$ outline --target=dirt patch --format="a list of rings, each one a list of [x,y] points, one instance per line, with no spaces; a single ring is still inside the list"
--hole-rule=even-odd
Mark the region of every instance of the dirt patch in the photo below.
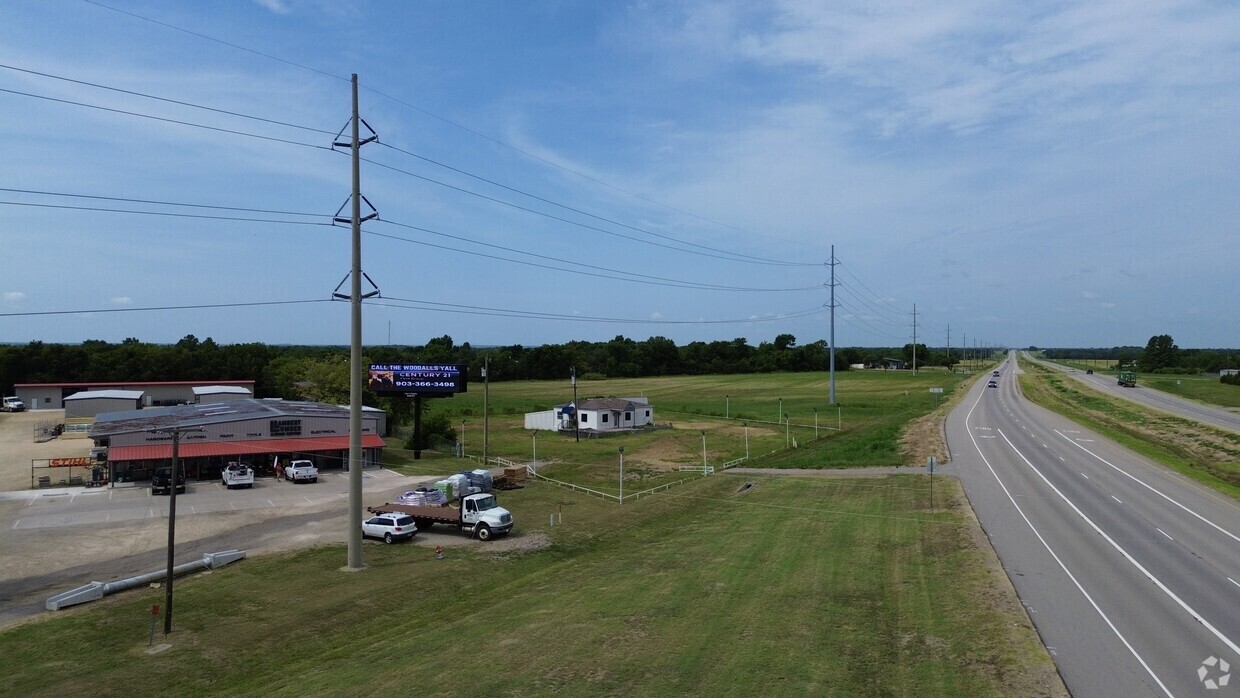
[[[93,442],[87,438],[71,438],[63,436],[41,443],[34,442],[34,429],[41,423],[59,424],[64,422],[64,410],[36,410],[17,413],[0,413],[0,491],[14,491],[31,489],[32,483],[31,460],[89,456]],[[82,468],[74,468],[74,475],[89,474]],[[48,474],[48,470],[41,470],[39,474]]]
[[[948,414],[957,406],[967,393],[972,381],[966,381],[957,385],[952,395],[933,411],[907,423],[901,433],[900,440],[902,454],[907,464],[924,467],[928,457],[933,456],[941,463],[947,463],[950,459],[944,432],[944,424]]]

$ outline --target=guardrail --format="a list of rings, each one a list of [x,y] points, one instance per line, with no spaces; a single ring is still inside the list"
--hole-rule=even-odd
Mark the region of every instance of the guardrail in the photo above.
[[[712,475],[715,471],[715,467],[707,465],[702,466],[690,465],[679,465],[679,471],[684,472],[700,472],[706,475]]]

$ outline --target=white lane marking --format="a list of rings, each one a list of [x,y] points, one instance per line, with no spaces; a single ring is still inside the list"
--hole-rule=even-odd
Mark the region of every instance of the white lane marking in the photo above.
[[[1086,474],[1082,473],[1081,472],[1082,477],[1083,477],[1088,480],[1089,479],[1090,479]]]
[[[979,455],[1019,514],[1044,547],[1107,625],[1149,675],[1168,697],[1174,696],[1119,630],[1071,572],[1030,520],[1015,500],[977,444],[974,439],[973,444]],[[966,424],[980,400],[980,396],[966,416]]]
[[[1188,513],[1239,543],[1240,537],[1226,530],[1160,491],[1124,470],[1111,463],[1097,454],[1071,440],[1061,434],[1068,441],[1106,465],[1136,482]]]
[[[304,499],[309,503],[313,503],[311,499],[309,497],[303,496]]]
[[[196,510],[194,506],[191,505],[191,514],[196,514]]]
[[[1171,536],[1161,529],[1156,527],[1156,530],[1170,540],[1174,540]]]
[[[12,530],[16,530],[17,529],[19,524],[20,524],[20,518],[13,523]]]
[[[1059,457],[1059,458],[1061,461],[1066,463],[1066,459],[1064,457],[1060,456]]]
[[[274,507],[274,503],[269,499],[265,500],[267,501],[269,505]]]
[[[999,433],[1019,457],[1066,503],[1091,527],[1099,534],[1117,551],[1196,621],[1207,629],[1230,648],[1235,654],[1240,655],[1240,646],[1223,634],[1190,606],[1176,595],[1163,583],[1143,566],[1099,527],[1056,487],[1030,462],[1025,458],[1000,429]]]
[[[1240,583],[1235,580],[1228,577],[1227,579],[1234,584],[1239,587],[1240,587]]]
[[[1111,495],[1114,500],[1118,503],[1123,504],[1121,503],[1123,502],[1113,495]]]
[[[1095,441],[1096,440],[1091,439],[1077,438],[1072,440],[1079,442],[1084,442],[1091,443]]]
[[[237,508],[234,502],[230,502],[230,505],[233,510],[236,510]]]

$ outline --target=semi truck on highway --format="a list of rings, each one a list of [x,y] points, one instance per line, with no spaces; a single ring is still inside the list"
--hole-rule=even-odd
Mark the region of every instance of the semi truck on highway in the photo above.
[[[450,525],[483,541],[490,540],[493,536],[509,533],[515,524],[509,511],[499,506],[494,495],[487,493],[478,493],[465,496],[453,504],[440,506],[420,506],[390,503],[367,508],[372,514],[401,513],[413,516],[418,531],[427,531],[435,524]]]
[[[1136,379],[1135,372],[1129,371],[1121,371],[1118,375],[1117,382],[1119,386],[1126,387],[1136,387]]]

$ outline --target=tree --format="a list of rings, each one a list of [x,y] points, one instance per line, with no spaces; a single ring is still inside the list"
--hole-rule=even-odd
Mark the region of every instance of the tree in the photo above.
[[[1143,371],[1154,371],[1159,369],[1173,367],[1177,365],[1179,350],[1170,335],[1164,334],[1151,337],[1145,349],[1138,360],[1138,364]]]

